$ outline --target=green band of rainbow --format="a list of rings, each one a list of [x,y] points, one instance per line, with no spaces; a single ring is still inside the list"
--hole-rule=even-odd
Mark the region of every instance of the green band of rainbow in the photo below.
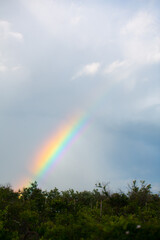
[[[49,141],[47,141],[44,147],[42,147],[33,161],[32,169],[33,177],[30,179],[25,179],[25,184],[21,184],[22,188],[25,185],[29,186],[31,182],[36,181],[40,179],[49,174],[53,169],[56,164],[63,156],[70,147],[86,128],[89,124],[89,119],[88,115],[83,115],[74,117],[71,121],[69,121],[54,134]]]
[[[81,133],[83,131],[87,124],[88,120],[86,117],[84,117],[79,120],[73,123],[69,124],[70,125],[66,127],[52,139],[47,148],[40,158],[39,160],[38,158],[38,163],[39,165],[37,169],[36,175],[38,178],[41,177],[47,173],[59,159],[61,159],[63,155],[72,144],[75,140]]]

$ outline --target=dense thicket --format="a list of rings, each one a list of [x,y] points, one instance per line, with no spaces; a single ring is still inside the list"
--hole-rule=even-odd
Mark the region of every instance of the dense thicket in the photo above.
[[[105,239],[112,240],[123,240],[127,239],[142,240],[142,239],[149,240],[156,240],[160,239],[160,195],[151,193],[151,186],[142,181],[138,188],[136,181],[133,181],[133,183],[128,189],[128,193],[119,192],[117,193],[112,193],[108,190],[106,185],[101,184],[97,184],[95,189],[91,192],[87,191],[80,192],[72,190],[64,191],[60,191],[56,188],[50,191],[42,191],[38,186],[36,182],[32,183],[30,187],[26,188],[22,191],[14,192],[10,186],[0,186],[0,239],[5,240],[17,240],[21,239],[44,240],[101,240]]]

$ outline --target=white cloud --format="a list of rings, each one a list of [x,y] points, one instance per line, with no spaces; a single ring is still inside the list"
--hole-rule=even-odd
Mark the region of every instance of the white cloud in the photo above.
[[[132,91],[134,88],[136,83],[136,79],[132,77],[132,74],[135,72],[136,68],[135,63],[129,60],[125,60],[121,61],[117,60],[113,62],[106,67],[103,72],[104,75],[110,75],[112,78],[112,82],[118,82],[122,81],[123,83],[123,85],[127,91]]]
[[[4,39],[13,38],[20,41],[23,39],[23,35],[21,33],[12,31],[11,28],[11,24],[7,21],[0,20],[0,35],[1,39]]]
[[[109,73],[113,73],[114,71],[123,67],[129,66],[129,63],[125,60],[126,61],[122,61],[116,60],[118,61],[115,61],[109,65],[108,65],[104,71],[104,73],[109,74]]]
[[[155,28],[154,23],[154,17],[150,14],[146,12],[139,12],[135,17],[130,20],[129,21],[122,29],[122,33],[127,34],[129,34],[137,36],[144,36],[142,35],[149,33],[150,35],[150,32],[154,32]]]
[[[122,27],[121,32],[122,39],[125,57],[129,59],[137,64],[143,65],[146,64],[152,64],[156,63],[160,61],[160,34],[158,21],[156,17],[151,14],[147,12],[142,12],[142,11],[137,14],[131,19],[130,19],[126,25]]]
[[[128,90],[132,90],[139,81],[143,81],[138,78],[137,79],[136,75],[139,70],[146,65],[151,64],[156,64],[160,62],[160,38],[158,22],[156,16],[152,14],[145,11],[142,11],[137,13],[131,18],[125,21],[125,24],[120,28],[119,37],[119,45],[121,49],[121,57],[122,61],[118,60],[111,62],[104,70],[103,74],[111,74],[113,80],[118,81],[123,80],[124,85]]]
[[[18,65],[16,66],[14,66],[10,69],[13,71],[18,71],[22,69],[22,67]]]
[[[71,24],[77,26],[75,25],[79,24],[82,18],[81,16],[76,16],[71,19]]]
[[[20,41],[23,39],[23,35],[21,33],[17,32],[9,32],[9,35],[14,38]]]
[[[50,35],[50,36],[54,37],[54,41],[58,39],[58,41],[64,43],[63,39],[65,39],[65,45],[72,43],[72,48],[76,46],[81,49],[87,48],[88,49],[93,48],[96,53],[97,47],[102,49],[102,45],[106,48],[106,43],[110,42],[112,38],[111,33],[113,29],[117,28],[117,23],[115,24],[112,20],[113,17],[112,12],[109,6],[104,9],[102,5],[100,8],[99,4],[94,3],[92,7],[90,7],[90,2],[78,1],[63,1],[65,0],[55,1],[46,0],[32,1],[24,0],[23,3],[25,6],[31,13],[36,20]],[[110,24],[111,20],[114,26]],[[115,12],[118,14],[118,11]]]
[[[16,72],[22,70],[22,66],[18,65],[12,66],[8,66],[2,63],[0,63],[0,73],[8,72],[6,73],[12,72]]]
[[[23,39],[23,35],[21,33],[13,31],[12,30],[10,22],[6,21],[0,20],[0,73],[2,76],[2,73],[10,74],[12,72],[16,70],[16,71],[20,69],[19,63],[17,63],[17,49],[14,47],[18,47],[15,45],[15,41],[13,42],[11,41],[15,40],[19,42],[20,41]],[[9,75],[5,75],[9,80]],[[1,81],[2,83],[2,78]]]
[[[95,63],[88,64],[83,67],[82,70],[81,70],[75,74],[72,78],[72,80],[80,77],[86,75],[95,75],[98,71],[100,67],[100,63],[98,62],[93,62]]]
[[[42,26],[44,26],[46,30],[50,33],[55,36],[60,35],[60,36],[65,33],[69,32],[72,30],[70,29],[75,23],[75,25],[80,21],[80,17],[75,13],[77,13],[77,9],[74,4],[71,5],[66,2],[43,0],[38,0],[40,1],[24,1],[23,3],[29,10]]]
[[[95,75],[93,74],[97,73],[98,70],[100,66],[100,63],[94,63],[86,65],[82,71],[82,74],[91,75]]]
[[[8,70],[7,66],[6,66],[2,64],[0,64],[0,72],[6,72]]]

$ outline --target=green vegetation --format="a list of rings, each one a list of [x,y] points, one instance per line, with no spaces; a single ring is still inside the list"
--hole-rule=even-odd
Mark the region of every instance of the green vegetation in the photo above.
[[[107,185],[97,184],[95,189],[92,192],[88,191],[78,192],[70,189],[66,191],[60,191],[56,188],[50,191],[42,191],[38,186],[36,182],[32,183],[30,187],[24,188],[23,191],[14,192],[10,186],[0,186],[0,239],[5,240],[57,240],[101,240],[105,239],[112,240],[144,240],[156,240],[160,239],[160,195],[151,193],[151,184],[147,185],[144,181],[140,181],[140,187],[135,180],[132,184],[128,189],[128,193],[119,192],[117,193],[112,193],[108,190]]]

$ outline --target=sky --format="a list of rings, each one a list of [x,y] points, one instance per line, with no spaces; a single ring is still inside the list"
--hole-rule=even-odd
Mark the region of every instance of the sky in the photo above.
[[[97,182],[109,182],[112,189],[123,189],[134,180],[144,180],[152,185],[152,191],[160,191],[160,180],[159,176],[160,166],[160,54],[160,4],[159,0],[24,0],[6,0],[0,2],[0,184],[6,184],[10,183],[13,188],[20,187],[27,181],[38,180],[38,185],[44,189],[51,189],[56,187],[62,190],[72,188],[78,190],[92,190]],[[32,171],[35,163],[35,156],[41,152],[49,139],[57,133],[58,129],[63,130],[63,126],[69,122],[77,114],[81,116],[89,116],[88,126],[82,131],[63,155],[41,178]]]

